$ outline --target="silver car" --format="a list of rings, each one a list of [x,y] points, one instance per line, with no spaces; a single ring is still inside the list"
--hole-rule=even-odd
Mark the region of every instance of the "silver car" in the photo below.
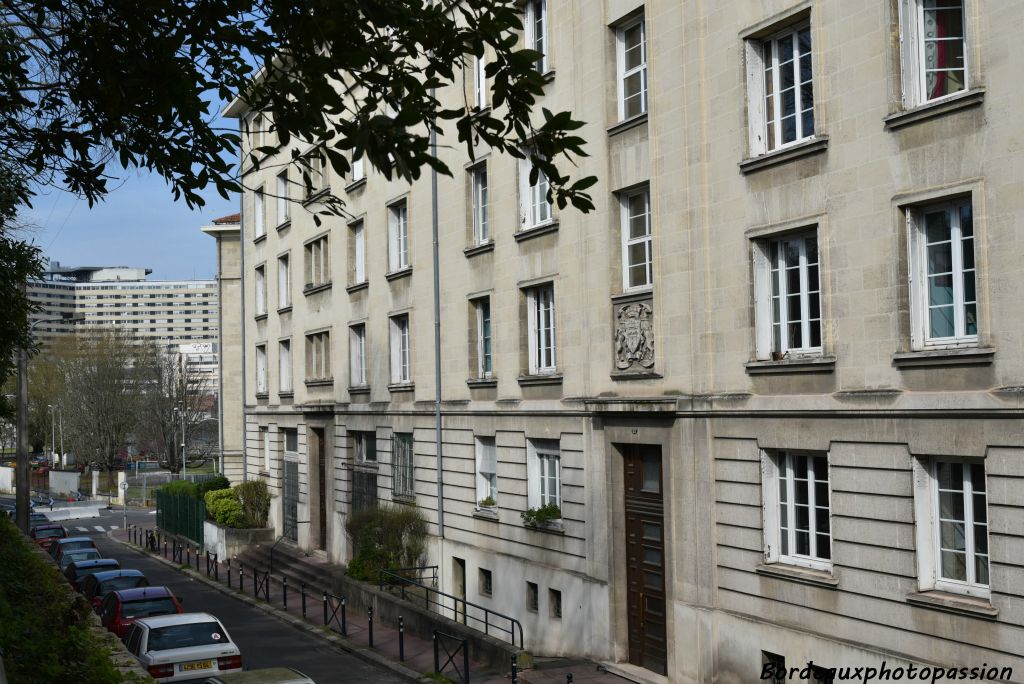
[[[240,651],[220,621],[209,613],[184,613],[137,619],[123,638],[127,648],[154,679],[160,682],[174,682],[207,678],[212,675],[243,670]]]

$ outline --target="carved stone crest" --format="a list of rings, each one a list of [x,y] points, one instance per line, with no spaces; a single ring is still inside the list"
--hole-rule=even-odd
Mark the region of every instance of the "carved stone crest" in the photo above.
[[[653,325],[653,311],[649,303],[642,302],[624,304],[616,312],[615,347],[615,362],[618,370],[627,370],[634,366],[638,366],[645,371],[651,369],[655,364]]]

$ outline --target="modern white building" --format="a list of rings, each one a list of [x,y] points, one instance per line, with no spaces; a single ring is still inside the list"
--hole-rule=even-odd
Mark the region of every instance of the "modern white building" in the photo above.
[[[523,44],[542,50],[547,84],[539,105],[586,118],[580,174],[600,177],[591,214],[553,208],[516,159],[486,153],[471,164],[454,140],[441,139],[441,156],[456,175],[439,179],[442,452],[436,452],[430,180],[407,185],[366,169],[343,179],[326,172],[318,182],[345,199],[353,218],[312,221],[318,195],[305,197],[283,147],[257,168],[245,165],[241,221],[240,298],[224,304],[241,315],[246,474],[266,478],[275,493],[273,524],[303,549],[345,563],[351,553],[343,524],[353,508],[377,500],[418,506],[432,525],[429,561],[441,567],[443,589],[522,620],[528,649],[537,654],[589,657],[645,681],[744,683],[813,661],[818,682],[834,667],[936,668],[980,669],[990,680],[1024,681],[1024,319],[1020,307],[1024,250],[1019,81],[1024,5],[953,0],[698,2],[611,0],[585,5],[564,0],[528,0]],[[263,137],[273,117],[235,102],[227,111]],[[439,92],[445,102],[488,102],[468,72],[465,91]],[[554,504],[560,519],[546,526],[526,526],[520,514]]]

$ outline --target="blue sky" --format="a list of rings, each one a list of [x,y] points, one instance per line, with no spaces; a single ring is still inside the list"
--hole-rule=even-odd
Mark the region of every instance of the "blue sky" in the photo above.
[[[85,201],[63,191],[50,190],[40,193],[33,201],[33,209],[22,211],[21,218],[29,227],[23,235],[43,248],[44,258],[56,259],[64,265],[119,265],[154,269],[150,279],[209,279],[215,275],[215,240],[198,230],[213,219],[238,212],[238,197],[225,201],[212,188],[203,194],[208,204],[199,210],[190,210],[183,201],[175,202],[169,188],[160,177],[142,172],[123,173],[124,181],[101,202],[90,209]]]

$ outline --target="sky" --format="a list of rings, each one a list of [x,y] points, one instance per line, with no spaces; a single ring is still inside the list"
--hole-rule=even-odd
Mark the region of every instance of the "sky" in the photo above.
[[[201,226],[209,224],[213,219],[238,212],[238,196],[226,201],[210,187],[202,194],[208,203],[202,209],[190,210],[184,201],[175,202],[168,185],[158,176],[143,172],[123,173],[123,184],[110,184],[113,189],[102,202],[90,209],[87,203],[64,191],[44,190],[33,199],[33,208],[22,212],[21,219],[29,226],[23,233],[24,238],[34,242],[43,249],[43,257],[56,260],[67,266],[123,266],[152,268],[149,280],[210,279],[215,276],[215,240],[199,230]]]

